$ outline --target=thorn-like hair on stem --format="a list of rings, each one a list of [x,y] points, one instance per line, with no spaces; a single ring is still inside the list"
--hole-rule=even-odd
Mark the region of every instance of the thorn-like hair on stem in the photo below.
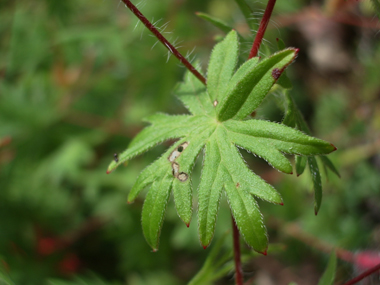
[[[140,9],[144,8],[147,2],[144,0],[142,0],[135,5],[136,7],[136,8]]]

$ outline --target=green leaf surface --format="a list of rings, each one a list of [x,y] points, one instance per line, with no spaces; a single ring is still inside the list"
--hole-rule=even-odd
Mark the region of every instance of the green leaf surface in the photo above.
[[[169,199],[171,187],[173,180],[171,176],[165,173],[165,176],[160,179],[153,182],[152,186],[149,190],[144,203],[142,213],[142,226],[144,235],[148,243],[153,249],[154,251],[158,251],[159,240],[159,236],[162,228],[163,220],[166,210],[167,203]]]
[[[257,203],[251,195],[241,187],[239,185],[235,184],[228,170],[224,168],[222,171],[224,172],[225,184],[225,190],[227,194],[227,198],[240,233],[248,245],[258,252],[265,253],[268,246],[268,240],[265,226],[263,222],[263,218],[259,210]]]
[[[146,119],[151,125],[142,130],[131,142],[128,149],[119,155],[118,160],[111,162],[108,172],[113,170],[122,163],[168,139],[179,139],[163,155],[141,172],[128,197],[128,202],[133,202],[142,190],[150,186],[144,202],[142,217],[143,233],[149,245],[156,251],[159,243],[159,237],[168,201],[172,190],[175,205],[178,215],[188,227],[192,216],[192,199],[193,191],[191,175],[193,167],[200,152],[204,149],[204,162],[198,190],[198,220],[199,238],[204,248],[209,245],[214,235],[220,200],[224,189],[232,212],[240,232],[248,245],[256,251],[264,253],[269,245],[266,231],[256,198],[276,204],[282,204],[282,198],[276,190],[248,168],[238,149],[243,148],[264,159],[274,167],[285,173],[292,173],[292,165],[283,154],[293,154],[307,156],[320,154],[325,155],[335,150],[334,146],[329,143],[282,124],[252,119],[241,121],[244,116],[259,105],[280,74],[273,77],[273,69],[282,70],[294,60],[297,51],[293,49],[284,50],[260,62],[257,57],[246,62],[234,74],[238,56],[238,46],[237,33],[233,31],[213,49],[208,72],[208,84],[207,89],[187,71],[183,82],[177,85],[176,94],[192,114],[172,116],[164,114],[152,115]],[[316,205],[319,210],[321,197],[319,173],[314,178],[316,185]],[[294,107],[287,117],[290,123],[296,126],[298,121]],[[312,167],[313,173],[317,165],[314,157],[309,157],[309,163]]]
[[[221,161],[221,155],[217,141],[213,136],[207,143],[205,149],[205,155],[201,180],[198,191],[198,226],[200,242],[204,247],[208,246],[212,239],[214,234],[216,220],[224,181],[221,169],[222,166]]]
[[[227,87],[235,71],[238,59],[239,45],[238,39],[237,32],[233,30],[226,36],[224,40],[216,45],[212,51],[208,68],[207,84],[207,88],[210,98],[212,102],[219,102],[223,99],[222,95],[224,94]]]
[[[205,114],[210,115],[215,115],[215,109],[212,104],[211,100],[207,93],[206,88],[189,70],[185,74],[184,81],[178,84],[174,92],[177,96],[183,103],[190,112],[191,114],[196,115],[201,115]]]
[[[306,167],[307,161],[307,157],[301,156],[296,156],[295,158],[296,170],[297,176],[300,176],[304,171]]]
[[[340,178],[340,174],[336,167],[335,166],[329,158],[325,156],[320,156],[320,158],[325,167],[327,167],[329,169]]]
[[[327,154],[335,150],[334,146],[327,142],[307,135],[295,129],[279,124],[261,120],[256,120],[255,119],[244,121],[230,120],[224,123],[225,127],[232,132],[243,134],[261,139],[261,143],[269,144],[277,148],[281,151],[285,153],[291,154],[306,155]]]
[[[277,53],[257,64],[251,65],[249,69],[245,67],[254,59],[248,61],[237,71],[229,84],[223,101],[221,101],[217,108],[218,118],[221,122],[232,118],[239,119],[243,119],[258,107],[261,103],[275,82],[277,81],[281,74],[289,64],[293,62],[298,52],[298,49],[288,49]]]
[[[336,271],[337,263],[337,259],[336,254],[334,251],[330,256],[329,261],[327,267],[318,283],[318,285],[333,285],[334,283]]]

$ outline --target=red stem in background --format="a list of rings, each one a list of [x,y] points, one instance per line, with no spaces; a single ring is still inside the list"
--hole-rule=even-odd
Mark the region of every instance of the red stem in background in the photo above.
[[[269,0],[262,19],[259,26],[252,48],[249,55],[249,59],[256,57],[267,27],[272,14],[273,9],[276,2],[276,0]]]
[[[139,19],[157,38],[173,55],[177,57],[182,64],[184,64],[186,68],[196,76],[202,83],[206,85],[206,78],[200,74],[190,62],[171,44],[155,27],[138,9],[137,7],[132,4],[129,0],[122,0],[125,4]]]
[[[243,285],[243,275],[241,263],[240,250],[239,230],[238,229],[234,218],[231,214],[232,221],[233,235],[233,249],[234,253],[235,273],[235,279],[236,285]]]
[[[344,285],[352,285],[357,283],[363,279],[374,273],[379,270],[380,270],[380,263],[372,268],[364,272],[358,276],[343,284]]]

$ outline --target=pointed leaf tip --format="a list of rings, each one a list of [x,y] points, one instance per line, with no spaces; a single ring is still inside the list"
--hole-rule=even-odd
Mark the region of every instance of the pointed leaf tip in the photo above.
[[[203,245],[203,247],[205,250],[208,246],[209,245]]]
[[[154,251],[154,253],[158,251],[158,249],[157,248],[153,248],[152,251],[153,253]]]
[[[188,229],[190,225],[190,224],[191,223],[187,223],[186,225]]]
[[[106,173],[106,174],[110,174],[112,171],[111,170],[107,170]]]
[[[331,146],[335,148],[334,149],[333,151],[337,150],[337,148],[334,144],[330,143]]]
[[[316,209],[315,211],[315,216],[319,215],[318,214],[318,211]]]
[[[259,252],[265,256],[267,256],[267,250],[266,248],[263,252]]]
[[[284,204],[282,201],[279,205],[283,206]]]

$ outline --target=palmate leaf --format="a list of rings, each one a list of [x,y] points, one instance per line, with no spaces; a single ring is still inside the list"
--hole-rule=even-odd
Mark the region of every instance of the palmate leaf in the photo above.
[[[148,243],[154,250],[158,250],[159,238],[167,204],[172,191],[177,212],[186,225],[189,225],[192,214],[192,193],[191,172],[196,159],[200,152],[204,150],[203,168],[198,193],[198,214],[199,236],[202,246],[207,247],[213,238],[220,200],[224,191],[240,232],[248,245],[258,252],[266,252],[268,242],[265,225],[256,200],[258,198],[277,204],[282,204],[282,198],[277,191],[249,169],[242,158],[238,148],[244,148],[268,161],[272,166],[285,173],[292,173],[292,165],[283,154],[295,154],[305,156],[330,153],[336,147],[325,141],[311,137],[299,131],[284,125],[260,120],[242,120],[259,105],[284,70],[295,58],[297,53],[297,49],[285,49],[262,61],[257,58],[251,59],[235,71],[238,57],[238,37],[235,31],[231,31],[213,50],[208,69],[207,88],[188,72],[183,82],[176,87],[176,94],[192,114],[172,116],[161,114],[151,116],[147,120],[151,124],[138,134],[127,150],[111,163],[107,171],[109,173],[122,163],[168,139],[179,139],[163,155],[144,170],[139,176],[128,197],[128,202],[133,202],[142,190],[150,185],[143,207],[142,218],[143,232]]]

